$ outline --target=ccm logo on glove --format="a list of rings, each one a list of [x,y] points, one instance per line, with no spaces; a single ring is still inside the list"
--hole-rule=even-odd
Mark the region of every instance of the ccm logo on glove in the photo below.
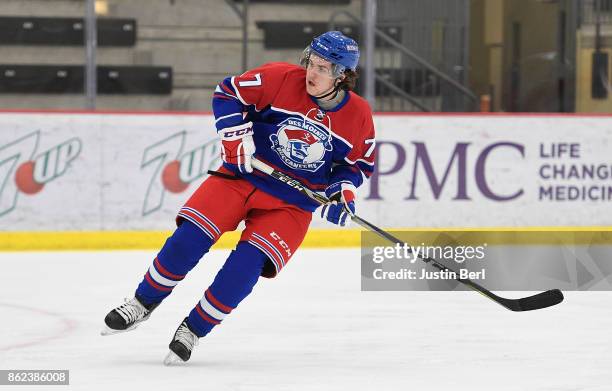
[[[223,136],[224,139],[228,139],[234,137],[241,137],[248,134],[252,134],[253,132],[252,128],[250,127],[246,129],[242,129],[234,130],[224,131]]]
[[[252,122],[247,123],[228,128],[220,129],[219,134],[221,141],[221,157],[224,163],[232,166],[242,174],[250,173],[253,171],[252,164],[252,157],[255,152],[255,146],[252,135],[253,135]]]

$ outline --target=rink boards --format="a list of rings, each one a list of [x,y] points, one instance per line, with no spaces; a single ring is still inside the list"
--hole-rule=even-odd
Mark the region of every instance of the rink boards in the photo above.
[[[612,160],[611,156],[612,116],[490,115],[431,115],[375,114],[378,170],[371,180],[359,190],[358,214],[383,227],[475,227],[546,227],[550,229],[600,229],[612,226]],[[113,113],[1,112],[0,117],[0,244],[0,249],[97,248],[156,248],[172,229],[176,212],[187,198],[206,177],[207,170],[217,168],[220,164],[213,117],[206,113]],[[359,231],[352,229],[335,229],[316,215],[304,246],[355,246],[359,244]],[[238,238],[233,232],[219,244],[230,248]]]

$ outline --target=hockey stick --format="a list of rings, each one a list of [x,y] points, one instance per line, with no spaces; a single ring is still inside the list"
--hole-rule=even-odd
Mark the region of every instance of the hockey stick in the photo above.
[[[535,295],[517,299],[511,299],[500,297],[477,283],[469,279],[464,279],[457,277],[456,280],[506,308],[517,312],[535,310],[553,306],[562,302],[564,298],[562,292],[558,289],[554,289],[539,293]],[[327,198],[309,189],[296,180],[283,173],[276,170],[265,163],[254,158],[251,165],[258,170],[286,184],[290,187],[298,191],[321,204],[325,204],[329,202]],[[356,215],[349,213],[354,222],[371,231],[383,238],[393,243],[398,244],[403,246],[406,243],[401,240]],[[459,273],[436,260],[430,257],[419,257],[422,261],[442,271],[454,272],[459,277]]]

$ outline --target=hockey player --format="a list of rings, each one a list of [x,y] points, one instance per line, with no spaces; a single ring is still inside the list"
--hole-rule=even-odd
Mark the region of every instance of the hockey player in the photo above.
[[[242,220],[246,224],[238,244],[199,301],[175,331],[165,363],[188,360],[195,345],[228,315],[249,295],[260,276],[271,278],[277,275],[289,261],[303,240],[317,204],[297,191],[252,168],[251,162],[254,157],[289,175],[315,191],[323,191],[333,202],[323,207],[321,215],[332,223],[344,225],[349,213],[355,213],[355,189],[372,173],[374,166],[374,130],[371,111],[367,102],[351,91],[355,84],[359,50],[356,42],[337,31],[330,31],[314,39],[304,51],[300,66],[284,63],[270,63],[222,81],[215,90],[213,101],[216,128],[221,144],[223,165],[203,182],[180,210],[176,220],[178,228],[166,242],[136,289],[135,297],[109,312],[105,319],[107,327],[103,335],[132,329],[148,318],[152,312],[208,251],[224,232],[235,230]]]

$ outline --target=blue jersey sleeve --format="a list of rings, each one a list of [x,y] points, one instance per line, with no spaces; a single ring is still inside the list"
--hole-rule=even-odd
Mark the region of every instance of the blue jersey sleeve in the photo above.
[[[342,182],[347,182],[352,184],[356,187],[358,187],[362,184],[364,180],[364,176],[361,171],[357,166],[344,163],[335,165],[332,169],[329,182],[330,184]]]
[[[212,103],[213,112],[215,117],[215,125],[217,130],[238,125],[243,123],[243,113],[245,110],[245,105],[237,98],[236,93],[231,84],[231,77],[228,77],[221,82],[216,88],[213,96]]]

